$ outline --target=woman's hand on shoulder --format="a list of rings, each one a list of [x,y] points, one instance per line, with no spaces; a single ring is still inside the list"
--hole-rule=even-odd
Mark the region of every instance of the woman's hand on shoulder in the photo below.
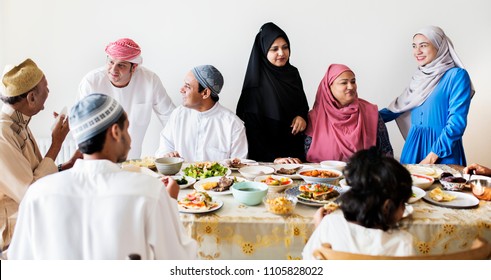
[[[296,116],[293,120],[291,126],[289,127],[292,127],[292,134],[295,135],[305,130],[307,126],[307,124],[305,120],[300,116]]]

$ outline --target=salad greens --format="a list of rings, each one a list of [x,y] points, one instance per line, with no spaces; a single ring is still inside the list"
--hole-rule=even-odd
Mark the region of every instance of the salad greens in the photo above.
[[[225,167],[216,162],[199,162],[195,164],[192,164],[184,169],[183,171],[186,176],[189,176],[198,179],[204,179],[206,178],[218,176],[223,176],[227,174],[228,168]]]

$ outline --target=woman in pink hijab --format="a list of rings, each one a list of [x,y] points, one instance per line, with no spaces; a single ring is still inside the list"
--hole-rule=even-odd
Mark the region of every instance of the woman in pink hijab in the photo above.
[[[356,80],[354,72],[346,66],[341,64],[331,64],[319,85],[314,106],[308,116],[308,126],[306,130],[307,137],[305,142],[306,146],[306,159],[310,162],[320,162],[324,160],[337,160],[346,161],[357,151],[375,146],[384,154],[392,156],[393,152],[389,139],[386,127],[379,115],[377,106],[358,97]]]

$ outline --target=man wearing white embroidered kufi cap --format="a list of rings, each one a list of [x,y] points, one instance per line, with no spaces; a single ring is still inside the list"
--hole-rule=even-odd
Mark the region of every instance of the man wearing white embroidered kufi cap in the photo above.
[[[127,116],[122,107],[116,100],[106,95],[94,93],[80,100],[71,110],[69,120],[76,143],[83,154],[83,160],[78,160],[70,171],[48,176],[37,182],[29,189],[21,206],[16,231],[8,255],[9,259],[125,259],[130,255],[138,255],[143,259],[196,259],[197,244],[185,231],[177,211],[176,199],[180,188],[172,178],[166,177],[161,180],[140,172],[132,172],[121,169],[117,162],[125,161],[131,145],[131,138],[128,132],[129,122]]]

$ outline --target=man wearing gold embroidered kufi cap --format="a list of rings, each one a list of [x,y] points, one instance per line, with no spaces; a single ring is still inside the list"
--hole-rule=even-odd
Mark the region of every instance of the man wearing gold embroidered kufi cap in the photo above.
[[[47,80],[42,70],[31,59],[27,59],[16,66],[6,66],[3,73],[0,99],[4,103],[1,108],[0,117],[0,167],[2,171],[0,178],[0,229],[2,236],[0,243],[0,248],[3,252],[8,246],[13,232],[18,206],[29,186],[38,179],[45,176],[71,167],[76,159],[76,155],[71,161],[57,167],[54,162],[61,148],[63,142],[69,130],[68,122],[65,121],[65,116],[58,118],[52,132],[52,144],[45,156],[41,155],[32,133],[28,125],[32,117],[43,110],[49,92]]]

